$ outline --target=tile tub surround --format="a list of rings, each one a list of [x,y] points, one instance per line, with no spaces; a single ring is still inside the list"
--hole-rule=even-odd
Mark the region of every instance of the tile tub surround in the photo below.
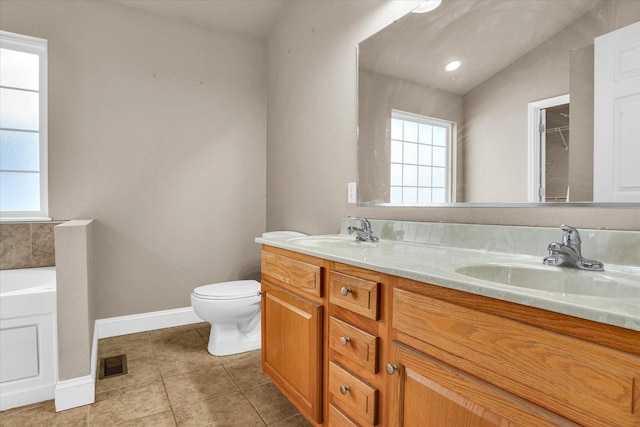
[[[53,228],[62,222],[35,222],[33,223],[4,223],[0,224],[0,269],[4,270],[9,269],[44,267],[55,266],[54,233]]]
[[[560,271],[572,280],[600,277],[623,277],[627,282],[640,287],[640,231],[580,230],[584,257],[602,260],[605,264],[605,272],[584,272],[542,265],[542,259],[547,253],[547,247],[550,242],[561,241],[562,232],[555,228],[407,222],[371,220],[373,234],[382,238],[379,243],[358,243],[346,231],[347,225],[359,225],[354,221],[346,219],[342,222],[341,234],[331,236],[350,243],[324,246],[304,244],[304,238],[265,240],[257,237],[256,242],[413,280],[529,306],[621,327],[640,331],[640,299],[606,298],[530,289],[490,282],[467,276],[455,271],[459,267],[493,264]]]
[[[213,425],[242,427],[246,426],[301,427],[310,425],[282,395],[262,372],[260,366],[260,351],[222,357],[211,356],[206,350],[209,328],[208,323],[195,324],[103,339],[99,341],[98,352],[100,358],[122,354],[127,354],[128,374],[96,381],[96,403],[56,413],[52,401],[16,408],[0,413],[0,423],[3,427],[52,425],[69,426],[105,426],[109,425],[130,426],[196,426]]]

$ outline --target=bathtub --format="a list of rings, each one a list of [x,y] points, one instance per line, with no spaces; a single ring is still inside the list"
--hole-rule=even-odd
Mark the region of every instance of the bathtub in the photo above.
[[[55,267],[10,270],[0,270],[0,411],[54,398],[55,387],[57,379],[57,336],[56,313],[56,278]]]

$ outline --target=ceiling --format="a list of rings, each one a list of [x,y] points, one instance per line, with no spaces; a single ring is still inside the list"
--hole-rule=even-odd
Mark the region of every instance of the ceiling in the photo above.
[[[598,4],[601,0],[444,0],[439,8],[430,13],[418,14],[410,13],[360,44],[359,49],[360,66],[365,69],[428,86],[463,95],[525,54],[546,41]],[[445,64],[454,59],[463,60],[462,68],[449,74],[443,70]]]
[[[258,39],[266,39],[277,20],[280,13],[287,1],[283,0],[152,0],[112,0],[116,3],[202,26],[208,29],[227,32]]]
[[[361,67],[381,73],[455,93],[463,94],[545,41],[592,8],[602,0],[445,0],[440,7],[431,13],[407,15],[360,44],[359,58]],[[267,38],[288,0],[112,0],[120,4],[198,25],[210,29],[263,40]],[[463,59],[463,67],[454,73],[446,73],[442,69],[445,64],[453,58]]]

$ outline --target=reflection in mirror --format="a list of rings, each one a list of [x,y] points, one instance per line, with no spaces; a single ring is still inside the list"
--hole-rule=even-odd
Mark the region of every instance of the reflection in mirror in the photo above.
[[[423,205],[466,202],[482,203],[541,202],[640,202],[640,0],[444,0],[438,9],[428,13],[408,15],[359,44],[359,110],[358,161],[359,204]],[[613,75],[602,85],[598,76],[618,62],[627,87],[612,89],[611,82],[621,79]],[[625,31],[629,33],[612,48],[600,40]],[[456,70],[446,71],[445,66],[455,60],[460,62]],[[598,99],[606,99],[594,108],[594,96]],[[593,117],[611,117],[611,123]],[[625,52],[616,59],[611,52]],[[614,94],[626,90],[619,99]]]
[[[391,115],[390,146],[390,200],[392,204],[420,204],[445,203],[450,201],[451,189],[451,161],[452,134],[456,124],[446,121],[433,119],[425,116],[392,110]]]
[[[541,156],[545,161],[540,166],[541,173],[540,190],[538,194],[539,200],[548,202],[565,201],[570,198],[568,192],[570,188],[568,181],[570,143],[569,110],[569,103],[563,103],[540,110],[540,145],[545,154]]]

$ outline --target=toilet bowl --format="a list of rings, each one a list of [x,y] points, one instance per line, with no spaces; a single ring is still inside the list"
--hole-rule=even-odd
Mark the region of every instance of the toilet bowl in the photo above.
[[[198,287],[191,293],[191,303],[195,313],[202,319],[212,325],[207,349],[212,355],[221,356],[240,353],[255,350],[261,348],[260,313],[260,283],[254,280],[237,281],[217,283]]]
[[[260,291],[261,286],[259,282],[254,280],[241,280],[217,283],[201,286],[194,289],[191,295],[191,305],[196,315],[212,325],[207,349],[210,354],[217,356],[222,356],[240,353],[259,349],[261,345],[261,319],[260,306],[261,302]],[[262,238],[277,238],[303,236],[302,233],[286,231],[263,233]]]

